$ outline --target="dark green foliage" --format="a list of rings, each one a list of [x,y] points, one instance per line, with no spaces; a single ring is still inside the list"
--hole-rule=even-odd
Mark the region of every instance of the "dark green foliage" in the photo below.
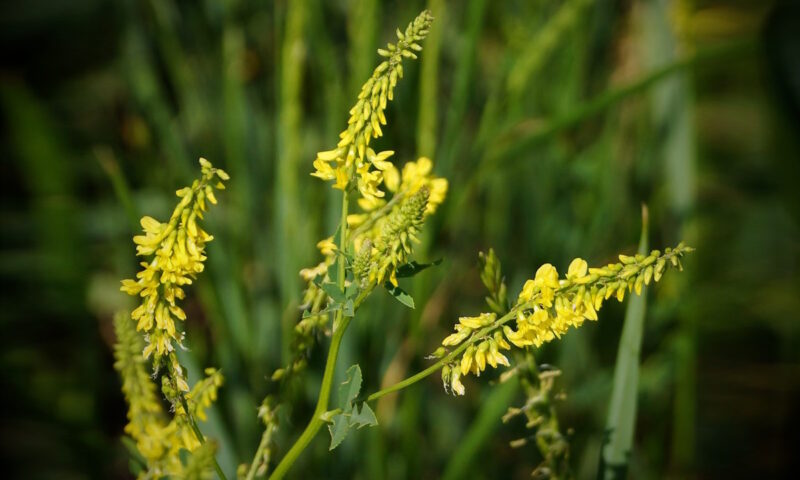
[[[684,240],[697,249],[684,274],[673,276],[649,294],[640,355],[637,420],[629,477],[791,477],[798,443],[800,339],[800,216],[796,60],[799,56],[796,8],[757,0],[693,2],[621,1],[429,1],[435,17],[435,63],[409,63],[388,114],[391,126],[375,147],[398,146],[395,163],[430,154],[437,174],[450,179],[449,199],[426,221],[414,259],[447,258],[437,269],[411,263],[397,270],[410,310],[381,294],[363,303],[341,348],[337,384],[356,361],[363,367],[363,393],[427,367],[426,352],[432,352],[460,315],[481,309],[482,297],[499,313],[544,261],[564,270],[574,256],[601,265],[616,251],[635,251],[641,202],[650,205],[651,246],[658,247]],[[357,90],[378,60],[376,52],[425,2],[338,1],[228,2],[33,0],[0,6],[0,36],[4,60],[0,80],[2,180],[0,215],[0,364],[7,413],[0,428],[12,478],[123,477],[129,473],[129,454],[120,440],[126,415],[111,354],[113,311],[130,306],[117,281],[136,271],[129,244],[141,212],[163,217],[201,154],[232,175],[224,201],[206,220],[216,239],[209,247],[208,271],[188,291],[187,351],[179,354],[194,381],[206,366],[220,366],[227,380],[202,432],[217,441],[217,457],[227,473],[252,457],[262,432],[254,412],[266,393],[280,394],[283,409],[273,459],[282,455],[312,411],[328,338],[320,327],[303,373],[272,383],[272,371],[291,362],[291,339],[304,286],[297,271],[321,261],[313,244],[335,231],[338,193],[309,175],[316,152],[330,148]],[[459,449],[470,453],[470,463],[448,467],[471,478],[526,478],[542,460],[533,445],[511,450],[507,442],[528,434],[523,425],[490,423],[507,397],[519,406],[524,394],[482,379],[462,398],[447,397],[436,381],[426,381],[381,400],[374,412],[381,426],[359,432],[330,454],[322,441],[312,444],[291,474],[299,478],[438,478]],[[570,465],[577,479],[596,476],[625,307],[608,305],[599,320],[536,352],[537,361],[558,366],[559,426],[570,435]],[[359,292],[335,290],[322,307],[346,311]],[[340,428],[372,423],[372,416],[359,404]],[[476,269],[475,253],[492,245],[504,268],[488,271],[490,251]],[[577,5],[560,29],[546,26],[565,9]],[[342,252],[337,260],[355,264],[358,252]],[[524,71],[525,82],[508,82],[512,71]],[[532,44],[547,46],[530,60]]]
[[[365,426],[378,426],[378,421],[370,406],[365,401],[358,402],[357,399],[361,390],[362,382],[362,374],[359,365],[353,365],[346,371],[347,378],[341,385],[339,389],[339,399],[338,406],[341,411],[330,418],[329,430],[331,438],[329,450],[334,450],[345,438],[352,428],[361,428]]]

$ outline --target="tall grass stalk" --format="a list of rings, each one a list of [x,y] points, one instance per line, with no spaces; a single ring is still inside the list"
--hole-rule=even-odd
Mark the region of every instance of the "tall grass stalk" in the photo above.
[[[644,286],[640,295],[631,298],[627,306],[617,356],[605,430],[606,442],[602,451],[601,467],[598,471],[598,476],[606,480],[627,478],[628,466],[632,450],[637,411],[641,346],[644,327],[647,291],[648,287]],[[637,253],[644,255],[648,252],[648,229],[649,217],[647,207],[642,205],[642,230]]]
[[[673,235],[695,242],[691,227],[694,211],[696,184],[696,163],[693,100],[691,77],[684,71],[655,87],[651,94],[654,126],[659,134],[658,142],[659,154],[663,160],[663,171],[670,213]],[[674,344],[675,366],[675,389],[672,439],[672,463],[678,472],[687,472],[693,467],[696,442],[696,333],[695,318],[685,309],[677,311],[680,321]],[[673,22],[675,4],[662,0],[657,0],[644,4],[643,11],[645,59],[655,66],[671,61],[686,49],[675,30],[680,27]],[[678,279],[679,290],[685,289],[685,279]]]
[[[431,27],[426,40],[425,55],[422,56],[419,95],[419,107],[417,125],[417,156],[435,157],[438,128],[439,73],[440,55],[443,31],[446,20],[446,4],[444,0],[428,0],[428,8],[437,20]]]
[[[443,131],[438,152],[437,170],[443,174],[452,174],[453,159],[465,133],[463,128],[464,116],[467,108],[472,80],[476,62],[478,43],[485,24],[487,0],[470,0],[465,13],[465,24],[462,29],[464,32],[459,50],[453,80],[453,87],[447,102]]]
[[[309,16],[307,0],[291,1],[286,6],[286,23],[281,53],[281,65],[279,109],[279,135],[275,179],[274,201],[276,214],[274,231],[276,248],[282,253],[278,259],[278,275],[283,305],[290,306],[284,316],[282,332],[282,347],[284,362],[288,358],[294,319],[293,312],[298,300],[298,282],[297,271],[303,266],[304,253],[310,245],[306,240],[304,216],[298,208],[306,197],[300,190],[300,170],[303,163],[302,114],[301,96],[303,87],[303,68],[307,55],[306,26]]]

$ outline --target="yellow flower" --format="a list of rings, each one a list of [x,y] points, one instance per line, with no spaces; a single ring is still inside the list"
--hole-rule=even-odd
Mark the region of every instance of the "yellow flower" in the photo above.
[[[143,268],[136,275],[136,279],[126,279],[122,281],[121,291],[141,298],[141,303],[131,314],[131,318],[136,321],[137,329],[145,334],[147,344],[144,349],[145,358],[155,354],[157,366],[164,355],[174,350],[174,343],[181,343],[184,335],[175,325],[176,320],[185,321],[186,315],[176,302],[185,297],[184,286],[192,283],[195,276],[204,270],[205,244],[214,238],[198,226],[198,220],[202,219],[208,203],[215,204],[214,188],[224,189],[223,181],[230,178],[223,170],[214,168],[207,160],[200,158],[201,177],[188,187],[179,190],[175,193],[180,199],[168,222],[163,223],[149,216],[140,219],[144,235],[136,235],[133,240],[137,247],[137,255],[150,258],[140,263]]]
[[[604,301],[612,296],[622,300],[626,291],[640,291],[643,285],[660,278],[667,265],[680,268],[680,257],[694,250],[681,244],[674,249],[667,248],[663,254],[655,249],[648,256],[640,255],[633,257],[621,256],[621,263],[608,265],[600,268],[589,268],[585,260],[578,258],[573,260],[568,268],[566,278],[559,280],[557,269],[549,264],[544,264],[537,271],[533,279],[527,281],[519,295],[516,305],[508,314],[498,319],[495,314],[485,313],[475,317],[460,317],[454,332],[442,341],[443,347],[464,347],[464,352],[457,364],[451,364],[450,369],[454,373],[479,375],[488,365],[495,368],[499,365],[508,366],[509,362],[499,349],[509,349],[511,344],[519,348],[538,347],[564,335],[571,328],[578,328],[587,320],[598,320],[597,312]],[[458,380],[459,389],[453,388],[451,379],[451,389],[456,393],[463,392],[463,385]],[[515,328],[508,324],[515,319]]]
[[[201,445],[196,438],[180,404],[176,405],[175,416],[169,420],[156,393],[156,387],[148,370],[146,360],[142,354],[143,344],[142,337],[134,328],[127,314],[122,313],[115,316],[114,325],[117,341],[114,350],[115,362],[114,366],[121,376],[123,392],[128,405],[128,423],[125,427],[125,432],[130,435],[146,464],[146,471],[141,473],[140,478],[160,478],[166,476],[177,478],[187,478],[184,464],[181,459],[181,450],[186,450],[194,454]],[[205,410],[216,397],[217,389],[222,384],[222,376],[215,370],[209,368],[207,378],[197,384],[187,396],[187,403],[192,413],[201,419],[205,418]]]
[[[585,276],[587,271],[588,266],[586,261],[580,258],[575,258],[570,264],[568,268],[567,278],[573,280]]]
[[[548,263],[541,266],[536,272],[534,280],[534,285],[540,288],[552,288],[554,289],[559,287],[558,277],[558,273],[554,266]]]
[[[443,340],[442,343],[443,346],[454,346],[458,345],[462,342],[472,333],[472,329],[459,324],[455,326],[456,332],[450,335]]]
[[[459,317],[459,323],[464,326],[473,329],[478,329],[484,326],[491,324],[496,318],[496,314],[492,313],[484,313],[477,317]]]
[[[387,58],[375,68],[371,77],[362,87],[356,103],[349,111],[350,116],[347,129],[341,132],[339,141],[335,149],[319,152],[314,163],[315,171],[311,174],[326,181],[336,179],[335,188],[346,189],[356,177],[358,190],[364,198],[382,197],[383,193],[378,188],[384,178],[382,173],[391,169],[386,159],[394,152],[382,152],[377,154],[368,147],[372,139],[382,136],[382,125],[386,124],[385,110],[388,102],[393,99],[393,92],[398,79],[403,75],[402,58],[417,58],[413,52],[421,50],[418,42],[425,38],[433,18],[429,11],[423,11],[416,19],[409,24],[404,33],[397,30],[398,43],[389,45],[386,50],[379,49],[377,53]],[[371,171],[372,166],[378,171]]]
[[[461,372],[458,370],[453,370],[451,376],[451,382],[450,386],[452,392],[458,395],[465,395],[465,388],[461,381],[460,382]]]
[[[319,241],[316,245],[320,252],[324,256],[332,256],[338,248],[334,242],[332,237],[328,237]]]

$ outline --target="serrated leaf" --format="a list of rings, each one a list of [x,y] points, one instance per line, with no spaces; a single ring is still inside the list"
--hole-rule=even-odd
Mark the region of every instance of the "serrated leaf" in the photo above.
[[[350,429],[350,425],[346,416],[342,414],[337,414],[332,418],[332,422],[328,425],[329,433],[330,431],[331,441],[329,451],[335,449],[346,437]]]
[[[359,366],[357,364],[352,366],[346,371],[347,378],[341,385],[339,389],[339,396],[341,408],[347,413],[350,411],[352,402],[356,399],[360,391],[362,382],[362,374]]]
[[[346,287],[345,292],[345,297],[349,299],[357,297],[360,292],[360,289],[357,283],[358,282],[353,281]]]
[[[365,401],[361,406],[360,411],[356,408],[353,409],[353,413],[350,418],[350,424],[359,428],[366,426],[374,426],[378,425],[378,421],[373,411]]]
[[[338,284],[338,261],[342,261],[340,257],[336,257],[334,262],[327,270],[328,278],[329,282],[334,284]]]
[[[430,263],[423,264],[413,261],[400,266],[396,270],[396,278],[402,278],[411,277],[424,270],[433,266],[438,265],[442,263],[443,259],[438,259]]]
[[[401,288],[399,286],[395,286],[388,282],[384,283],[384,288],[396,299],[401,303],[412,309],[416,308],[415,307],[414,300],[410,295]]]
[[[354,317],[354,304],[352,299],[348,299],[343,306],[343,315],[347,317]]]
[[[339,288],[339,286],[333,283],[325,283],[320,286],[325,292],[327,294],[332,298],[335,303],[342,303],[346,300],[344,292]]]

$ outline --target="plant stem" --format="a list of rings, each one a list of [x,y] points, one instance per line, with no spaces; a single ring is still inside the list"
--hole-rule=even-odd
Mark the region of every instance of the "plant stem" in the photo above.
[[[489,326],[485,327],[467,340],[454,350],[429,367],[412,376],[372,394],[367,397],[366,401],[374,401],[386,395],[403,389],[427,377],[442,368],[445,364],[449,363],[465,350],[470,345],[482,339],[492,331],[503,325],[515,317],[518,310],[526,308],[527,305],[523,305],[514,309]]]
[[[340,346],[351,317],[343,316],[343,310],[339,308],[336,312],[333,324],[333,333],[330,347],[327,358],[319,396],[312,418],[303,432],[283,458],[269,478],[275,480],[283,478],[299,456],[311,442],[324,423],[321,417],[327,411],[336,363]],[[341,252],[345,252],[347,244],[347,220],[349,201],[348,189],[343,192],[340,229],[340,243],[339,248]],[[343,290],[345,278],[345,263],[343,257],[339,255],[338,264],[338,287]]]
[[[189,410],[187,401],[183,392],[179,392],[179,396],[181,404],[188,419],[191,427],[197,439],[201,444],[205,444],[205,438],[195,421]],[[214,455],[212,459],[217,474],[221,480],[228,480],[221,468]]]
[[[533,299],[526,303],[514,306],[510,311],[491,324],[472,334],[472,336],[447,355],[426,369],[416,374],[366,397],[367,402],[376,400],[390,393],[401,390],[427,377],[452,361],[471,345],[486,338],[493,332],[517,317],[518,312],[531,308],[537,300]],[[610,277],[598,280],[595,284],[600,286],[624,280],[627,276],[623,276],[626,272],[622,272]],[[575,283],[565,283],[556,291],[561,293],[570,292],[583,287],[583,284]],[[669,260],[679,253],[678,248],[668,253],[662,253],[661,258]]]
[[[269,424],[266,429],[262,437],[247,474],[244,480],[253,480],[260,464],[263,453],[266,448],[269,441],[270,436],[272,432],[273,426]]]

